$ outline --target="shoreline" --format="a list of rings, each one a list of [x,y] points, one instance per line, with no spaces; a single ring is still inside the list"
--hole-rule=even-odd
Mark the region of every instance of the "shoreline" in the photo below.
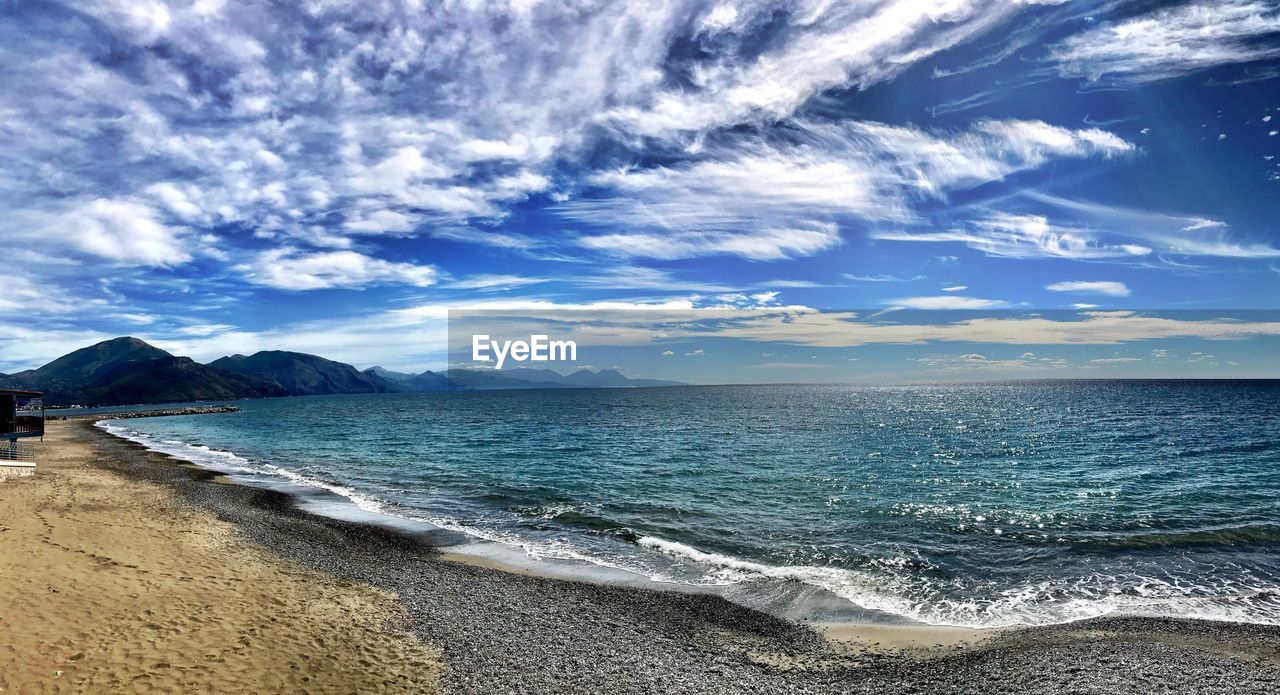
[[[443,535],[454,534],[468,537],[468,542],[432,548],[436,559],[517,575],[622,588],[637,588],[665,593],[714,596],[741,607],[813,629],[839,651],[903,654],[911,651],[922,657],[942,649],[959,649],[983,643],[1000,634],[1021,629],[1026,626],[991,628],[963,627],[913,622],[899,616],[888,615],[892,622],[836,621],[833,616],[798,619],[775,613],[725,595],[712,587],[660,583],[625,570],[604,567],[582,560],[529,560],[522,562],[510,557],[520,554],[510,546],[410,519],[363,511],[351,516],[307,509],[308,502],[284,490],[293,505],[323,518],[332,518],[414,536],[413,527],[427,527]],[[222,408],[145,411],[84,418],[94,429],[170,458],[178,465],[198,472],[212,482],[258,489],[263,487],[169,453],[152,449],[145,444],[97,425],[104,420],[170,415],[213,414],[238,410],[233,408]],[[355,503],[348,500],[344,503],[360,509]]]
[[[94,428],[91,423],[73,421],[58,426],[94,451],[91,467],[154,494],[173,494],[178,508],[213,517],[233,530],[237,540],[272,558],[349,587],[372,590],[393,597],[401,612],[399,645],[410,639],[436,648],[443,666],[440,685],[447,692],[473,693],[642,692],[736,693],[741,692],[1059,692],[1063,690],[1257,692],[1280,689],[1280,627],[1155,618],[1100,618],[1063,625],[1000,631],[976,644],[954,632],[930,646],[918,639],[903,645],[896,625],[874,631],[794,624],[710,595],[603,585],[520,574],[449,560],[446,534],[404,532],[316,515],[300,508],[286,493],[220,481],[218,475]],[[0,484],[0,500],[13,494],[14,485],[32,481],[27,478]],[[939,634],[924,627],[927,643]],[[53,469],[34,479],[61,474]]]
[[[194,409],[190,411],[141,411],[120,416],[82,416],[81,420],[110,435],[138,445],[151,452],[170,457],[182,465],[215,474],[217,482],[277,491],[289,496],[296,507],[319,516],[378,527],[410,535],[426,532],[455,539],[453,543],[443,544],[438,558],[515,574],[609,586],[716,596],[751,610],[757,610],[792,623],[834,627],[847,640],[849,631],[865,626],[873,631],[902,629],[901,636],[890,641],[895,644],[920,643],[923,648],[956,642],[948,634],[957,629],[978,635],[991,634],[1007,628],[956,627],[918,622],[904,616],[859,607],[845,599],[816,586],[784,582],[763,590],[755,584],[723,585],[701,585],[659,580],[641,572],[582,557],[533,558],[521,546],[492,539],[471,529],[440,525],[429,520],[385,511],[378,505],[371,508],[352,495],[357,491],[333,488],[317,482],[229,472],[215,464],[184,456],[182,452],[155,446],[152,439],[140,439],[113,428],[108,420],[176,414],[198,414],[228,412],[224,409]],[[944,634],[937,639],[930,639],[927,633],[935,629]],[[819,632],[825,636],[829,631],[824,627]]]
[[[296,507],[319,516],[375,526],[411,536],[425,531],[455,538],[452,543],[442,543],[440,558],[514,574],[621,587],[717,596],[748,609],[818,629],[821,634],[872,645],[882,640],[858,639],[856,633],[864,628],[869,634],[888,635],[884,644],[930,647],[983,641],[998,633],[1029,628],[1064,625],[1094,618],[1119,617],[1181,618],[1185,616],[1161,612],[1104,612],[1086,617],[1075,616],[1058,622],[1043,622],[979,624],[943,622],[933,623],[889,610],[864,608],[846,597],[804,580],[775,580],[777,585],[749,581],[727,584],[696,584],[656,578],[642,571],[621,566],[587,555],[539,557],[520,543],[493,537],[463,525],[444,523],[410,513],[389,511],[381,500],[364,495],[359,489],[304,476],[263,474],[236,466],[226,467],[221,458],[207,459],[179,441],[160,441],[127,429],[121,432],[106,422],[118,417],[81,416],[99,430],[200,470],[216,473],[218,482],[279,491],[290,497]],[[146,417],[151,415],[219,413],[238,408],[213,408],[176,411],[143,411],[123,417]],[[1236,622],[1231,618],[1218,615],[1199,615],[1195,618],[1216,622]],[[224,448],[216,453],[238,459],[234,451]],[[929,630],[940,633],[936,638],[928,634]],[[730,561],[747,562],[732,557]]]

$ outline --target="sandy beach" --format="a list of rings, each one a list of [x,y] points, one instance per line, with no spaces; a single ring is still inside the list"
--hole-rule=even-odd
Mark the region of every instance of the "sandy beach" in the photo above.
[[[0,489],[0,692],[231,692],[248,689],[264,692],[436,692],[439,651],[396,627],[402,615],[393,595],[333,578],[272,555],[245,540],[230,524],[186,503],[162,486],[130,479],[102,468],[98,440],[78,423],[50,422],[36,476],[7,480]]]
[[[89,421],[50,422],[37,474],[0,483],[0,692],[241,692],[671,693],[1166,692],[1262,693],[1280,690],[1280,627],[1164,619],[1106,618],[1060,626],[992,632],[914,627],[796,625],[711,596],[562,581],[442,558],[447,533],[412,535],[301,512],[285,494],[240,485],[94,429]]]

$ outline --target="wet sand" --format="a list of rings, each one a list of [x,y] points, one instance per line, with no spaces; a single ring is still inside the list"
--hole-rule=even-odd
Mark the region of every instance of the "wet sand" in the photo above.
[[[253,657],[233,646],[282,620],[289,626],[253,643],[279,652],[261,666],[276,679],[335,651],[307,639],[335,619],[346,620],[342,655],[373,647],[377,657],[312,674],[314,690],[430,690],[437,674],[443,691],[462,693],[1035,693],[1280,692],[1280,627],[1162,619],[1104,618],[1067,625],[989,633],[926,627],[800,626],[711,596],[576,582],[502,571],[501,566],[443,560],[456,537],[446,532],[411,534],[307,514],[282,493],[225,483],[224,479],[73,421],[56,432],[52,440],[92,449],[92,467],[83,465],[84,481],[102,487],[95,503],[108,509],[126,499],[131,528],[159,527],[168,544],[142,551],[125,533],[80,533],[78,547],[59,564],[26,559],[22,577],[0,568],[6,621],[14,599],[41,619],[24,618],[16,651],[0,652],[0,674],[25,661],[32,664],[6,687],[27,693],[26,683],[57,683],[48,673],[83,651],[71,676],[88,684],[90,657],[116,671],[194,689],[237,690]],[[69,538],[59,529],[80,519],[112,522],[112,514],[81,509],[87,494],[51,484],[45,474],[64,476],[45,448],[40,476],[0,485],[0,558],[20,551],[39,555],[43,541]],[[119,580],[124,588],[94,599],[95,573],[125,571],[97,568],[96,556],[136,565],[142,557],[147,568],[210,583],[187,592],[181,579],[158,583],[154,597],[138,576]],[[21,585],[52,585],[56,581],[78,589],[49,603],[22,596]],[[236,668],[198,663],[197,656],[222,650],[242,660]],[[80,642],[65,650],[43,626],[53,619]],[[272,609],[259,584],[285,591],[288,605]],[[197,618],[216,623],[197,649],[183,643],[205,629]],[[186,628],[158,639],[146,622],[165,627],[166,621]],[[109,659],[81,643],[128,652],[130,659]],[[34,481],[44,493],[16,493],[4,486]],[[248,564],[258,581],[226,582]],[[180,684],[160,663],[188,665]],[[303,690],[296,678],[274,688],[248,687],[252,690]],[[309,601],[345,607],[342,611],[304,610]],[[142,607],[165,615],[165,621],[136,617]],[[236,557],[219,565],[200,550]],[[368,688],[350,679],[385,677]],[[311,600],[291,595],[300,584]],[[417,659],[394,662],[398,650]],[[10,510],[10,499],[18,499],[23,513]],[[16,623],[4,622],[0,631],[14,632]]]

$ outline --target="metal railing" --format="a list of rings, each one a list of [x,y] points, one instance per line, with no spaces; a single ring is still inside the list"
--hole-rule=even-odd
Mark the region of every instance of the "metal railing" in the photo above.
[[[33,444],[13,442],[0,442],[0,463],[7,461],[26,462],[35,463],[36,457],[36,449]]]

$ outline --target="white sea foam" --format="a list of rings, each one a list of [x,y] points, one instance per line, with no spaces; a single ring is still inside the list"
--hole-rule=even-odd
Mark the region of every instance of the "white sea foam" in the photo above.
[[[268,463],[251,461],[233,452],[211,448],[205,445],[165,439],[161,440],[123,425],[116,421],[107,420],[98,422],[97,426],[114,435],[141,444],[149,449],[219,472],[234,475],[245,475],[270,476],[299,486],[324,490],[345,498],[362,511],[377,514],[385,514],[385,505],[380,501],[352,488],[309,477]]]
[[[823,589],[863,608],[883,612],[929,624],[982,628],[1056,624],[1115,614],[1195,618],[1220,621],[1280,624],[1280,600],[1273,597],[1280,588],[1262,580],[1253,585],[1231,580],[1215,587],[1134,575],[1125,576],[1097,574],[1082,578],[1050,579],[996,592],[991,599],[950,599],[924,578],[833,567],[771,565],[704,551],[681,543],[650,536],[639,538],[640,545],[707,566],[709,581],[726,584],[760,581],[796,581]]]

